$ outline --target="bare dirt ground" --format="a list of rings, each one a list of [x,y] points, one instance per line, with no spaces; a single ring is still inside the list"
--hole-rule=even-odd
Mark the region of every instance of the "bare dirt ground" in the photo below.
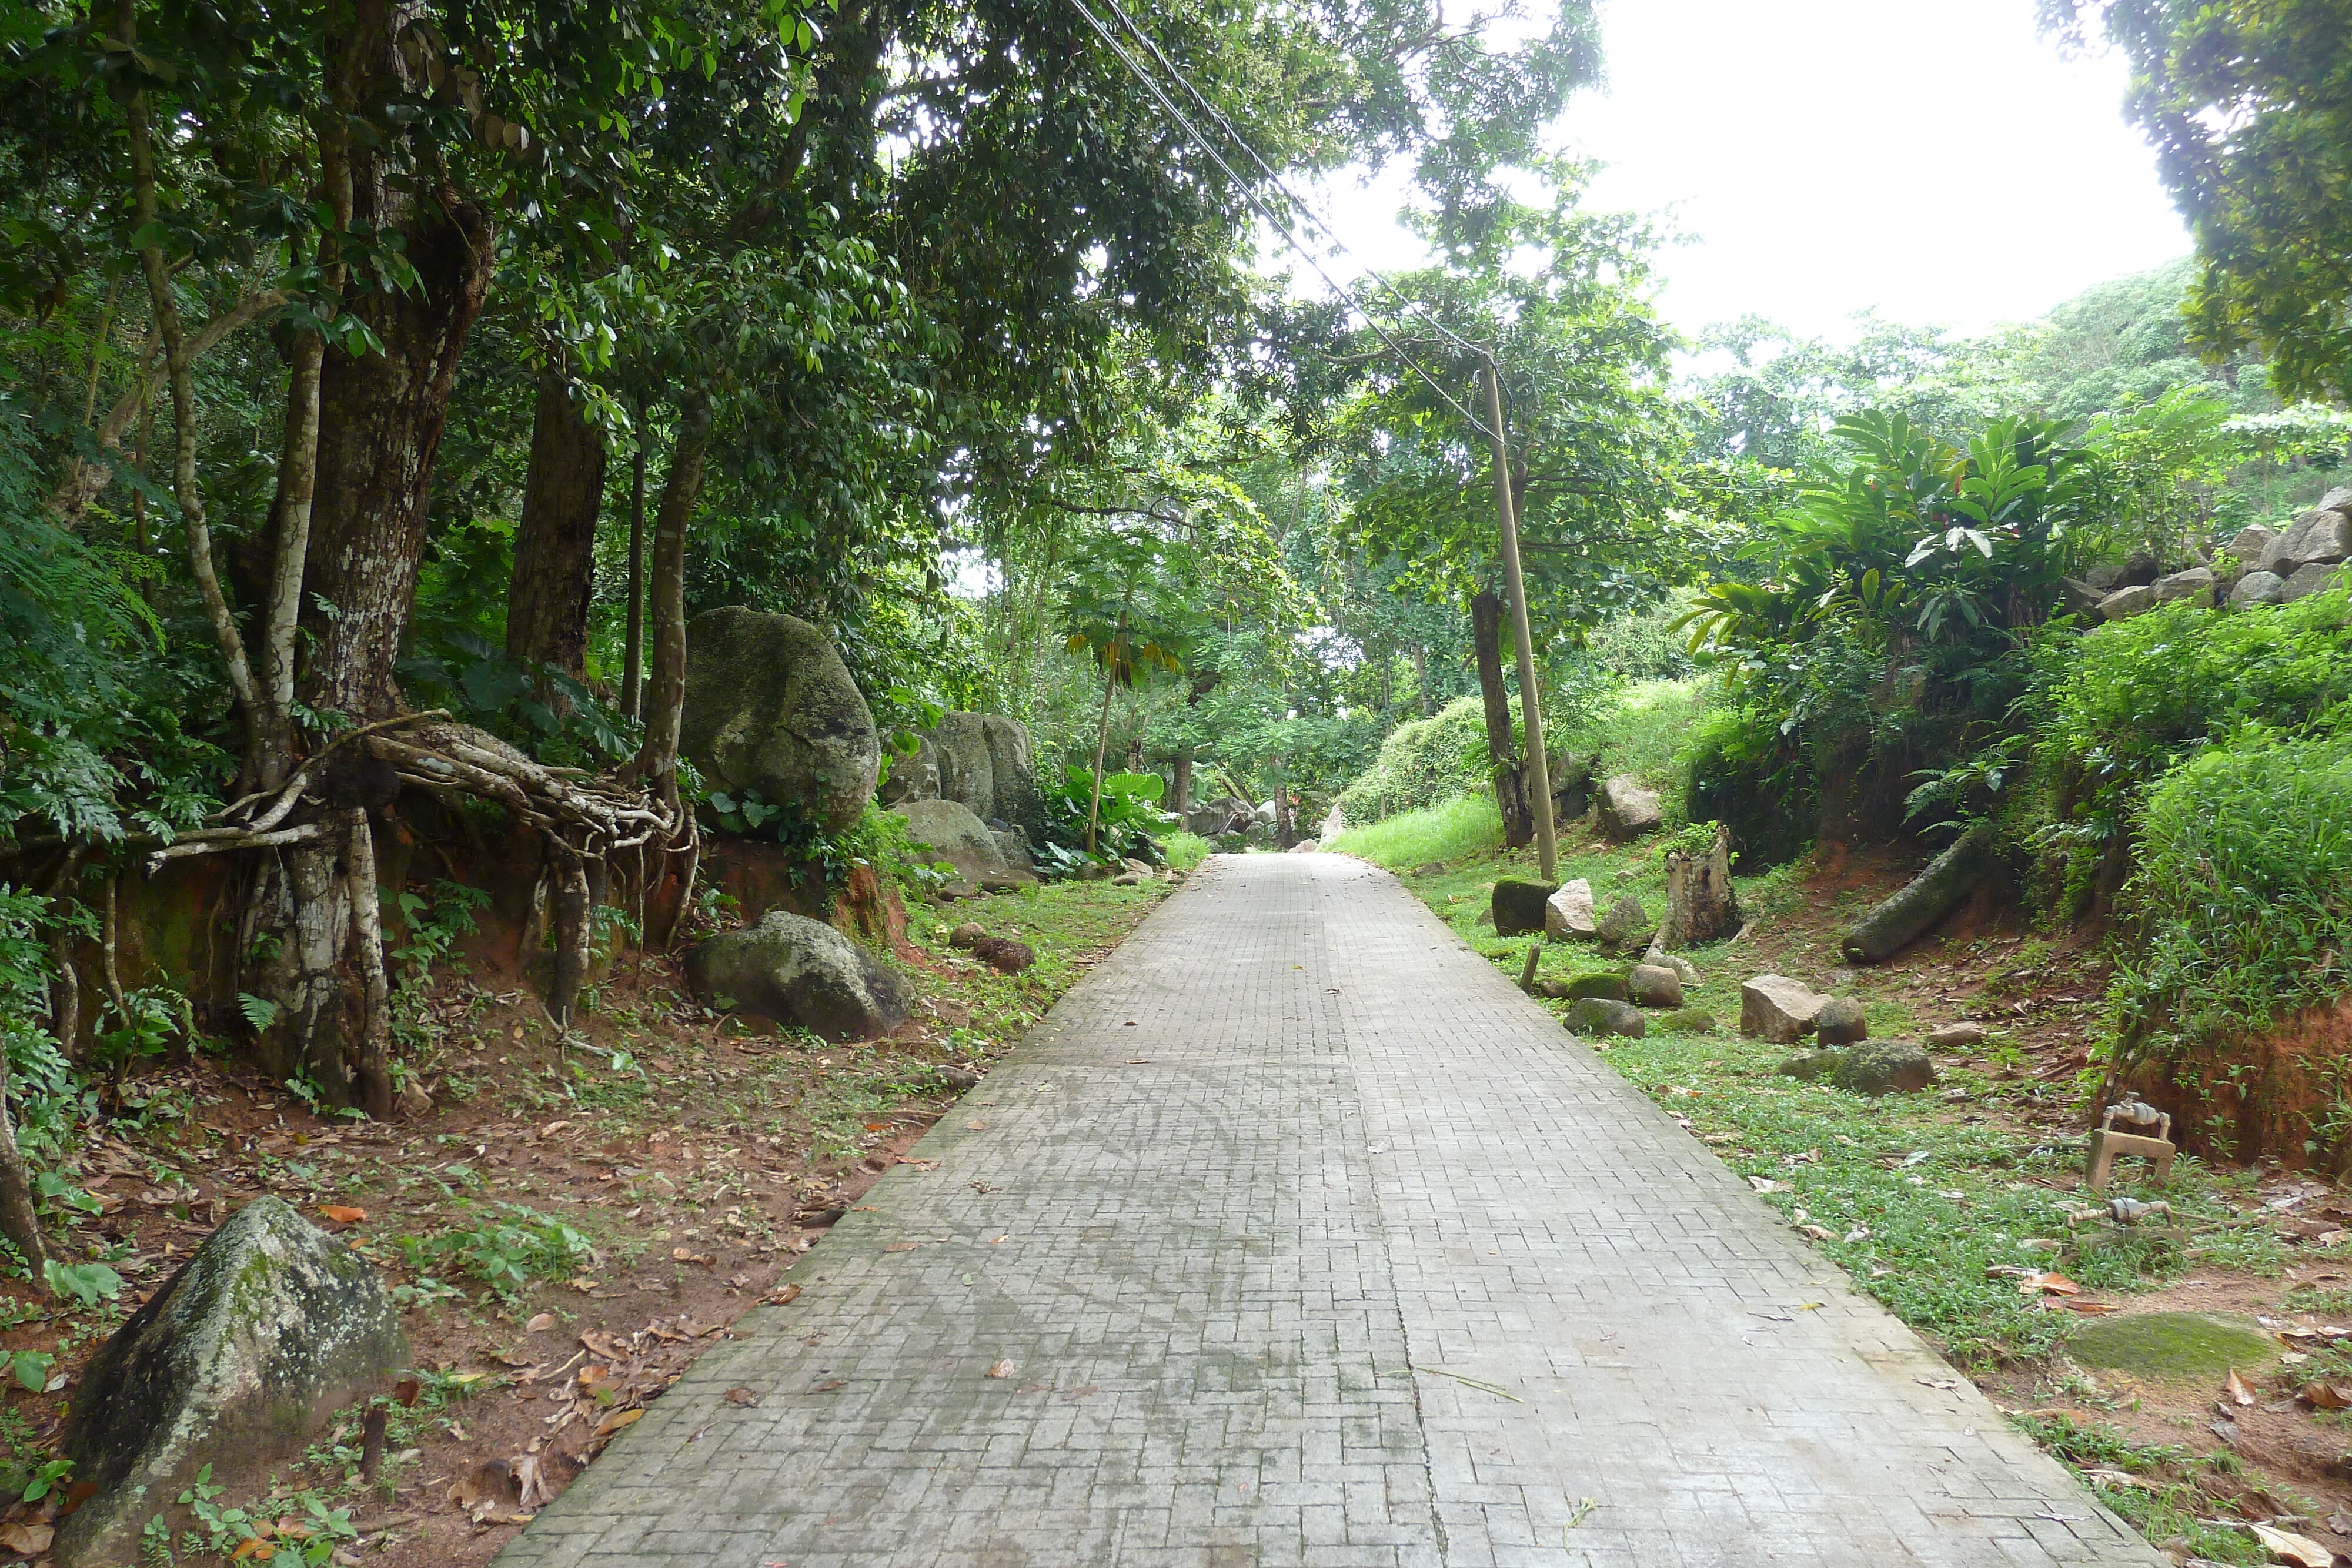
[[[895,1038],[841,1046],[711,1011],[685,997],[672,959],[626,955],[593,990],[575,1032],[559,1037],[536,998],[512,976],[438,967],[408,995],[409,1055],[433,1109],[387,1125],[313,1115],[297,1097],[214,1058],[142,1075],[92,1113],[87,1141],[58,1173],[84,1197],[61,1199],[68,1257],[105,1260],[124,1283],[115,1300],[60,1305],[13,1282],[0,1288],[0,1354],[11,1355],[0,1437],[29,1497],[0,1510],[0,1562],[43,1558],[55,1517],[78,1500],[69,1475],[41,1482],[83,1367],[104,1339],[242,1204],[275,1193],[380,1266],[404,1309],[415,1374],[383,1392],[390,1407],[381,1474],[363,1483],[361,1411],[351,1410],[303,1456],[215,1469],[214,1522],[175,1519],[177,1562],[363,1562],[391,1568],[443,1568],[484,1563],[746,1311],[1086,969],[1104,956],[1168,889],[1087,883],[915,912],[914,942],[902,963],[928,998]],[[972,919],[1037,950],[1034,968],[1003,977],[947,946],[948,923]]]

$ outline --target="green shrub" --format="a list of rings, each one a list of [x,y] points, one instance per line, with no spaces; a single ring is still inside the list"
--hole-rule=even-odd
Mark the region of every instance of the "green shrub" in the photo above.
[[[2208,743],[2253,723],[2291,733],[2307,730],[2352,695],[2352,591],[2336,590],[2288,604],[2223,614],[2182,601],[2081,635],[2070,664],[2050,690],[2036,755],[2054,789],[2059,835],[2105,841],[2128,821],[2146,790],[2169,768]]]
[[[2351,988],[2344,956],[2352,952],[2352,735],[2283,744],[2255,731],[2232,747],[2215,748],[2170,773],[2148,796],[2139,818],[2141,866],[2126,896],[2145,939],[2117,967],[2111,990],[2121,1018],[2124,1066],[2259,1035],[2302,1008],[2332,1000]]]
[[[1460,795],[1436,805],[1400,814],[1369,825],[1347,829],[1325,848],[1359,856],[1392,870],[1405,870],[1433,862],[1452,860],[1499,847],[1503,837],[1501,816],[1491,794]]]
[[[1486,745],[1482,702],[1475,695],[1458,698],[1432,717],[1408,722],[1391,732],[1382,743],[1371,767],[1341,792],[1338,800],[1346,822],[1361,825],[1439,805],[1450,799],[1486,788],[1488,781],[1484,761]]]

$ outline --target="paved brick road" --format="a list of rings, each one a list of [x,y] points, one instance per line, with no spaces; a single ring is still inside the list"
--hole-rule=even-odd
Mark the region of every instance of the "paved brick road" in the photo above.
[[[792,1306],[754,1311],[499,1558],[499,1568],[1192,1568],[1433,1565],[2136,1564],[2161,1561],[2026,1443],[1893,1318],[1854,1293],[1696,1143],[1458,942],[1386,875],[1339,856],[1213,860],[915,1151],[935,1168],[898,1167],[792,1275],[805,1290]],[[755,1407],[726,1402],[736,1385],[760,1391]]]

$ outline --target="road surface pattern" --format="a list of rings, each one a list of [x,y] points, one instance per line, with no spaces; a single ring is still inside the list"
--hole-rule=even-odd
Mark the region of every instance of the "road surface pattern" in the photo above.
[[[1105,962],[790,1274],[804,1290],[791,1305],[754,1310],[499,1556],[497,1568],[1206,1568],[1428,1565],[2155,1564],[2161,1561],[1881,1308],[1858,1296],[1704,1147],[1455,938],[1385,873],[1339,855],[1213,859]]]

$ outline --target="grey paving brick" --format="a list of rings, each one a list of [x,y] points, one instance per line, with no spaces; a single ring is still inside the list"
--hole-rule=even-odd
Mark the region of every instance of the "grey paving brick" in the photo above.
[[[1885,1568],[1885,1564],[2153,1566],[2162,1561],[1974,1394],[1926,1386],[1947,1370],[1914,1336],[1803,1247],[1715,1158],[1461,944],[1384,873],[1338,856],[1214,859],[1082,984],[916,1151],[792,1273],[800,1299],[751,1313],[499,1557],[499,1568]],[[722,1398],[738,1383],[764,1392],[750,1409]],[[1754,1309],[1823,1302],[1778,1323]]]

